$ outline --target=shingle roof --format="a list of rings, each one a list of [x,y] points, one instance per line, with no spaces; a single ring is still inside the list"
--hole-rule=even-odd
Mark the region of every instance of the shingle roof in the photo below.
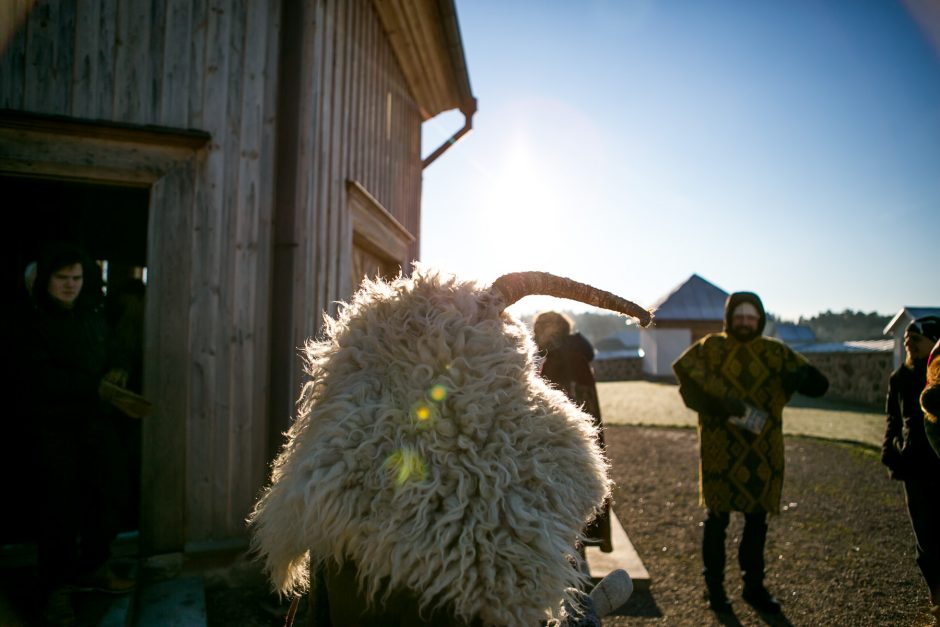
[[[724,320],[724,305],[729,294],[696,274],[692,274],[690,278],[658,301],[652,308],[655,313],[655,320],[693,320],[720,321]]]
[[[811,328],[805,325],[789,323],[776,323],[773,336],[790,345],[814,343],[817,340],[815,334]]]

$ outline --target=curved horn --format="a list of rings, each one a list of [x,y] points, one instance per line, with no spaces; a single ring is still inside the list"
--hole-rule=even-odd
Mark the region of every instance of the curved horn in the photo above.
[[[494,281],[491,289],[499,293],[507,307],[528,295],[548,295],[577,301],[637,318],[642,326],[649,326],[653,315],[647,310],[634,303],[609,292],[566,278],[543,272],[530,271],[505,274]]]

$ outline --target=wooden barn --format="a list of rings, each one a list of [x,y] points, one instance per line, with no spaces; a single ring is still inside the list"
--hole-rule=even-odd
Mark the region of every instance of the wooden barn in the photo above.
[[[335,312],[335,302],[349,296],[364,274],[395,274],[419,255],[422,169],[469,129],[475,110],[453,0],[10,0],[0,12],[0,190],[5,220],[0,258],[6,289],[22,291],[23,270],[45,240],[69,239],[85,246],[106,271],[109,284],[133,276],[146,282],[143,342],[143,391],[155,404],[155,414],[142,421],[139,538],[144,554],[192,551],[244,541],[246,516],[267,476],[269,463],[289,422],[303,376],[298,348],[321,327],[321,312]],[[422,122],[453,108],[464,113],[465,124],[445,145],[422,161]]]

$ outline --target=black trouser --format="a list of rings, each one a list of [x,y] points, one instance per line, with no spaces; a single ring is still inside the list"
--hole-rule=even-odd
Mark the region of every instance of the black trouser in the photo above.
[[[38,566],[41,585],[48,590],[68,583],[77,576],[92,572],[106,562],[110,554],[110,544],[117,534],[127,480],[122,448],[112,424],[104,419],[79,425],[68,425],[58,430],[47,428],[39,441],[37,501],[39,515]]]
[[[764,550],[767,531],[766,512],[745,513],[745,524],[738,552],[738,560],[746,587],[760,586],[763,582],[765,565],[764,558]],[[718,512],[708,509],[706,519],[704,523],[703,550],[704,573],[707,586],[711,589],[723,586],[724,572],[726,557],[725,546],[726,532],[730,519],[729,512]]]
[[[940,488],[936,479],[911,478],[904,481],[906,499],[916,545],[917,563],[930,592],[931,603],[940,603],[940,499]]]

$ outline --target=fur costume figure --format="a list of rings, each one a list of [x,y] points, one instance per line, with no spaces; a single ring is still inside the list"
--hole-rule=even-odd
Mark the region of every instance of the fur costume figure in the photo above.
[[[466,624],[532,625],[556,615],[563,601],[574,602],[570,588],[579,588],[581,574],[568,563],[581,529],[608,496],[611,486],[592,420],[539,378],[534,365],[534,346],[524,326],[503,310],[529,292],[576,298],[633,315],[648,325],[649,312],[613,295],[543,273],[507,275],[488,287],[417,266],[412,276],[365,282],[335,319],[326,319],[324,337],[305,346],[309,381],[304,385],[298,414],[272,472],[271,484],[252,512],[253,542],[276,589],[287,595],[308,587],[308,572],[340,571],[352,565],[364,601],[377,607],[402,591],[414,597],[421,614],[443,611]],[[557,291],[555,279],[583,288],[580,297]],[[617,300],[617,306],[598,301],[598,293]]]
[[[926,386],[921,394],[920,401],[921,407],[924,414],[924,424],[928,441],[936,454],[940,457],[940,340],[934,346],[928,359],[927,379]]]

